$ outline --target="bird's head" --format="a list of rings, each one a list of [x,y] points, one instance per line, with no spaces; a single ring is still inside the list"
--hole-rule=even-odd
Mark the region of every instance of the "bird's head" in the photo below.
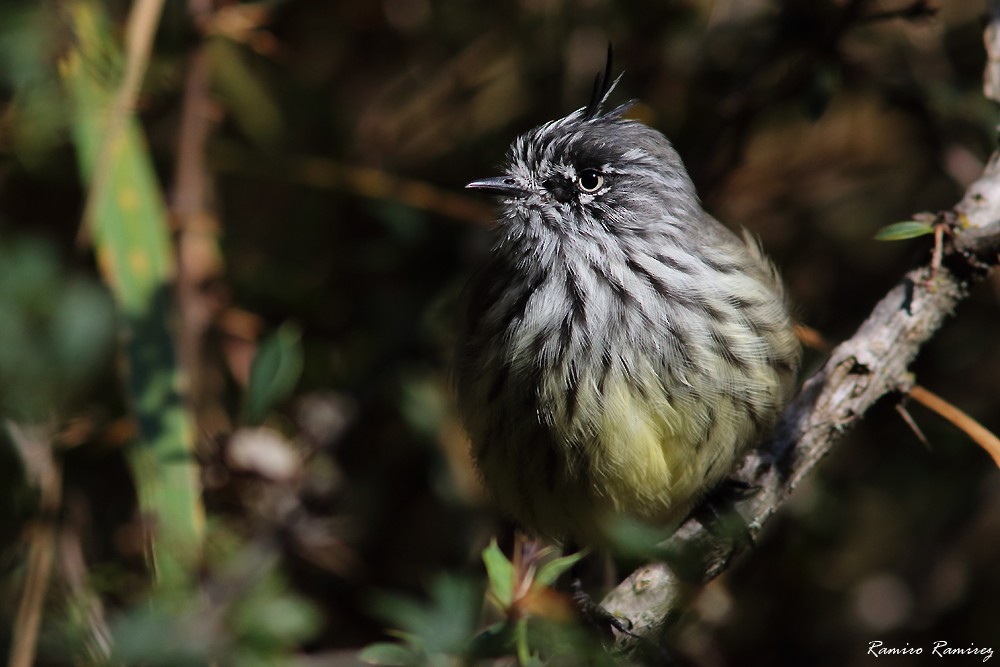
[[[667,224],[681,225],[700,219],[701,209],[694,187],[677,153],[663,134],[625,115],[632,105],[628,103],[606,112],[601,108],[617,82],[602,87],[599,76],[594,98],[590,104],[560,119],[543,124],[518,137],[510,148],[504,175],[472,181],[466,187],[501,196],[505,211],[500,224],[544,226],[566,234],[579,233],[590,234],[602,230],[617,235]]]

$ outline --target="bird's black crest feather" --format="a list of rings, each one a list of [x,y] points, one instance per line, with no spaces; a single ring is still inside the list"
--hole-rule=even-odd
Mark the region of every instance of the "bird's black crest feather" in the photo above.
[[[604,72],[597,75],[591,99],[586,108],[583,116],[584,120],[591,120],[599,116],[601,112],[601,108],[620,79],[622,75],[612,80],[613,50],[611,42],[609,42],[607,52],[606,64]]]

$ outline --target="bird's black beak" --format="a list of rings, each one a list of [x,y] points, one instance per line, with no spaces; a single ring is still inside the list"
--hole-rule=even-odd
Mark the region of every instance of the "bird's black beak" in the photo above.
[[[500,176],[476,180],[464,186],[469,189],[480,190],[488,193],[511,197],[523,197],[527,195],[527,191],[517,183],[517,182],[512,176]]]

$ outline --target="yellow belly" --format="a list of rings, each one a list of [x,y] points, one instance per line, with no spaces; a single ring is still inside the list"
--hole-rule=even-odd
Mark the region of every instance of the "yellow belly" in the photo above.
[[[674,404],[651,382],[639,390],[634,381],[618,375],[599,391],[581,388],[576,416],[571,421],[555,414],[548,425],[516,445],[488,447],[480,453],[479,461],[488,485],[501,506],[528,527],[551,538],[571,537],[586,543],[604,542],[613,517],[623,515],[663,527],[683,519],[700,497],[722,480],[750,439],[750,421],[735,408],[732,400],[720,395],[708,396],[709,402],[700,400]]]

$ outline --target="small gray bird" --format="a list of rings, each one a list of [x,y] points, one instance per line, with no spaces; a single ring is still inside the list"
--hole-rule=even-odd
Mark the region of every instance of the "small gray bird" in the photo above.
[[[501,509],[529,530],[552,539],[602,544],[616,515],[664,526],[678,521],[730,472],[736,459],[770,430],[790,396],[801,357],[780,278],[754,238],[745,233],[739,237],[703,211],[692,183],[676,151],[661,133],[625,116],[629,103],[607,112],[601,110],[617,80],[609,86],[610,64],[587,107],[527,132],[512,144],[505,175],[471,182],[466,187],[499,195],[503,206],[490,259],[467,288],[455,369],[458,401],[481,478]]]

